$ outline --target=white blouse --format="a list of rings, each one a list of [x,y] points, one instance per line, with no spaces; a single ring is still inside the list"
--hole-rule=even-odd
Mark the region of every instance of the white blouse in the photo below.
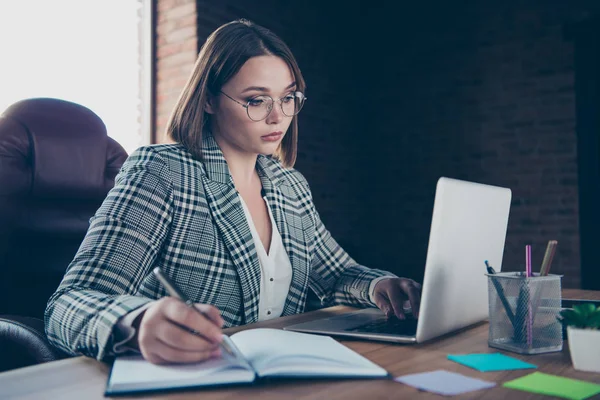
[[[272,229],[269,252],[265,249],[253,222],[252,217],[248,208],[241,196],[239,196],[254,242],[261,269],[260,289],[258,311],[259,311],[258,320],[261,321],[276,318],[282,315],[286,299],[288,294],[292,276],[292,269],[289,257],[283,245],[282,239],[275,222],[266,197],[263,197],[267,207]]]

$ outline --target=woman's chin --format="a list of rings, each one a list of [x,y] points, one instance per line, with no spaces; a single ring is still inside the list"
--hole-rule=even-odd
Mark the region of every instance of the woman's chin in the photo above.
[[[280,141],[276,143],[262,144],[260,147],[259,155],[260,154],[268,156],[272,155],[277,152],[278,149],[280,145]]]

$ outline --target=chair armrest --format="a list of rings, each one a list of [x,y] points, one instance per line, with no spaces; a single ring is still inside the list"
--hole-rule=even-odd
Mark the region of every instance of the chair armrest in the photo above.
[[[0,315],[0,355],[0,372],[18,368],[66,358],[68,355],[57,349],[51,345],[46,338],[43,321],[37,318],[12,315]]]

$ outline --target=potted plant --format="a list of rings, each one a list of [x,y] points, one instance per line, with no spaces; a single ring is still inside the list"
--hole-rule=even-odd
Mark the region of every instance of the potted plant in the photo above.
[[[600,308],[592,304],[579,304],[570,309],[562,310],[558,318],[563,324],[567,326],[567,333],[572,363],[576,370],[600,373]]]

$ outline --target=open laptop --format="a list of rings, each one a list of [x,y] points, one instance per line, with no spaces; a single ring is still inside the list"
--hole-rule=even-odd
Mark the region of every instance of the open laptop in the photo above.
[[[486,259],[499,272],[501,267],[511,200],[511,189],[441,177],[437,184],[422,288],[420,314],[418,320],[408,316],[406,320],[388,319],[378,308],[371,308],[336,316],[288,326],[283,329],[287,330],[404,343],[420,343],[478,322],[488,317],[488,287],[485,264]]]

